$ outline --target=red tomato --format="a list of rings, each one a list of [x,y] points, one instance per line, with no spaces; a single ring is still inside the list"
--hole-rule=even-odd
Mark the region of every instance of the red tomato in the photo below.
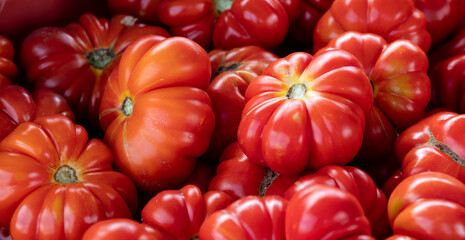
[[[409,177],[404,180],[395,188],[390,197],[388,204],[388,214],[393,230],[394,234],[406,235],[418,239],[465,239],[465,233],[462,229],[465,229],[465,184],[453,177],[443,173],[437,172],[424,172]]]
[[[409,236],[397,234],[392,236],[391,236],[385,239],[388,240],[418,240],[415,238],[413,238]]]
[[[32,94],[22,87],[17,85],[8,85],[4,86],[0,86],[0,141],[4,138],[21,123],[34,121],[38,117],[57,114],[61,114],[69,118],[74,122],[74,115],[66,101],[62,96],[50,90],[42,89],[35,90]]]
[[[267,166],[272,170],[280,174],[295,175],[307,168],[318,169],[325,165],[336,164],[344,165],[350,161],[356,154],[361,146],[366,116],[373,103],[373,94],[370,83],[357,59],[345,51],[335,49],[322,52],[313,58],[310,54],[299,52],[291,54],[270,64],[261,75],[252,81],[246,91],[245,97],[246,103],[238,130],[238,141],[243,151],[254,163]]]
[[[9,39],[5,37],[0,35],[0,86],[4,85],[11,84],[11,80],[12,80],[16,77],[18,70],[16,65],[13,61],[14,55],[15,54],[13,45]]]
[[[460,113],[465,113],[465,65],[465,53],[463,54],[459,54],[436,64],[432,69],[430,73],[433,89],[434,102],[440,107],[445,107],[453,111]]]
[[[284,38],[288,30],[289,24],[288,12],[294,19],[300,9],[300,0],[289,0],[285,1],[271,0],[261,0],[251,1],[247,0],[225,1],[201,0],[175,0],[173,1],[160,1],[158,8],[158,15],[161,21],[170,27],[170,32],[174,35],[187,37],[197,42],[206,49],[210,49],[213,41],[213,47],[219,49],[230,49],[250,45],[257,45],[269,49],[276,47]]]
[[[366,120],[366,126],[361,151],[358,155],[359,158],[372,160],[383,156],[387,156],[391,154],[394,142],[397,137],[397,130],[403,130],[423,118],[425,109],[430,100],[431,93],[430,80],[427,74],[428,68],[428,59],[423,50],[409,40],[397,40],[388,44],[381,36],[373,34],[365,34],[354,32],[346,32],[331,40],[323,50],[329,48],[335,48],[347,51],[355,56],[362,64],[366,74],[370,80],[373,90],[374,104]]]
[[[48,27],[37,29],[28,36],[23,43],[20,54],[20,59],[27,76],[27,84],[32,85],[34,89],[45,88],[53,90],[63,95],[69,103],[76,115],[79,121],[89,121],[94,128],[99,128],[98,111],[109,73],[118,63],[123,52],[132,41],[142,36],[153,34],[168,36],[168,32],[160,27],[148,26],[137,22],[134,17],[127,15],[116,15],[110,20],[104,18],[98,19],[94,14],[85,14],[80,17],[79,23],[71,23],[64,28]]]
[[[269,196],[271,195],[284,196],[284,192],[299,178],[304,175],[302,174],[285,176],[286,175],[279,175],[268,168],[254,163],[248,159],[241,149],[238,143],[234,142],[227,147],[221,156],[220,162],[216,170],[216,174],[211,181],[209,185],[209,190],[219,190],[227,193],[236,200],[250,195],[261,196]]]
[[[200,228],[199,235],[199,239],[208,240],[223,240],[230,239],[241,240],[264,239],[277,239],[275,240],[285,239],[284,225],[285,217],[288,201],[278,196],[267,196],[263,197],[253,196],[248,196],[234,202],[224,209],[217,211],[206,218]]]
[[[424,13],[427,21],[427,29],[430,34],[432,38],[432,44],[435,45],[441,44],[441,43],[456,32],[463,23],[465,14],[465,1],[461,0],[414,0],[415,6]]]
[[[462,26],[457,33],[450,37],[445,41],[434,48],[433,48],[429,54],[430,66],[433,67],[439,62],[443,61],[449,58],[459,55],[465,54],[465,25]]]
[[[323,185],[338,188],[351,194],[360,202],[366,216],[370,222],[373,235],[380,239],[384,238],[390,234],[390,228],[386,213],[387,205],[387,200],[384,194],[375,184],[371,177],[361,169],[350,166],[343,167],[335,165],[329,165],[320,169],[316,172],[306,175],[296,180],[293,185],[288,188],[284,195],[285,198],[289,200],[294,195],[303,189],[315,186],[316,185]]]
[[[0,143],[0,190],[2,194],[0,201],[0,226],[8,228],[13,239],[81,239],[83,232],[92,224],[103,219],[119,217],[130,218],[135,211],[137,201],[136,188],[128,177],[112,169],[113,155],[109,148],[101,141],[97,139],[88,140],[88,135],[84,128],[75,124],[69,119],[61,115],[55,115],[39,118],[32,122],[21,123],[5,138]]]
[[[228,145],[237,140],[237,130],[240,122],[241,114],[245,104],[244,95],[249,83],[256,77],[261,74],[266,67],[272,62],[278,59],[276,55],[258,46],[245,46],[247,47],[236,48],[228,51],[216,49],[209,52],[213,75],[212,80],[206,90],[212,101],[212,107],[215,114],[215,128],[212,134],[211,141],[208,149],[203,157],[207,160],[211,162],[217,163],[222,152]]]
[[[198,235],[200,227],[206,218],[215,212],[223,209],[233,202],[233,199],[225,193],[220,191],[210,191],[202,195],[200,189],[193,185],[187,185],[179,190],[166,190],[159,193],[148,202],[142,211],[142,221],[156,230],[165,233],[166,237],[159,239],[195,239]]]
[[[90,226],[85,232],[81,240],[157,240],[162,239],[169,240],[166,235],[162,232],[158,232],[147,224],[142,224],[136,221],[131,219],[119,218],[110,219],[102,220]]]
[[[465,115],[461,115],[451,112],[440,112],[423,119],[401,133],[395,143],[394,152],[398,160],[402,162],[402,172],[403,178],[422,172],[432,171],[446,173],[456,178],[465,183],[465,151],[464,153],[465,144],[463,136],[465,129]]]
[[[129,176],[141,190],[153,193],[175,186],[185,180],[192,172],[196,163],[196,159],[206,151],[214,125],[214,116],[209,96],[204,90],[208,86],[211,74],[211,67],[208,55],[200,46],[191,40],[181,37],[166,38],[159,36],[148,36],[137,40],[126,49],[118,67],[114,69],[108,80],[108,86],[105,90],[100,108],[100,122],[105,133],[104,140],[111,148],[115,155],[117,168]]]
[[[157,13],[157,9],[158,5],[162,0],[107,0],[107,4],[110,11],[114,14],[128,14],[136,17],[142,21],[151,24],[156,25],[160,25],[161,23]]]
[[[354,31],[364,33],[373,33],[382,36],[389,43],[399,39],[405,39],[410,40],[422,48],[426,53],[429,49],[431,44],[431,37],[426,28],[426,19],[423,13],[415,7],[412,0],[397,0],[394,5],[392,1],[378,0],[335,0],[331,6],[320,19],[316,25],[313,37],[314,45],[314,52],[324,47],[333,38],[347,31]]]
[[[289,201],[285,217],[285,225],[286,239],[298,240],[303,239],[307,240],[312,239],[372,239],[370,229],[370,223],[366,217],[359,201],[351,194],[338,188],[321,185],[316,185],[311,187],[307,187],[295,193]]]

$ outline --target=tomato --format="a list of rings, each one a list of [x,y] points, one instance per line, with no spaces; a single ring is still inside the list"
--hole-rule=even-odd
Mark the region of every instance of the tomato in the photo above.
[[[362,148],[357,157],[363,159],[375,159],[391,154],[394,142],[397,137],[397,130],[403,130],[423,118],[425,109],[430,100],[431,92],[430,80],[427,74],[428,68],[428,59],[423,50],[409,40],[397,40],[388,44],[381,36],[373,34],[365,34],[354,32],[346,32],[331,40],[324,49],[329,48],[335,48],[345,50],[352,54],[361,62],[373,88],[374,105],[367,116]]]
[[[280,175],[270,170],[269,168],[253,163],[244,153],[237,142],[234,142],[227,147],[221,156],[219,165],[216,169],[216,174],[212,179],[209,185],[209,190],[219,190],[227,193],[236,200],[250,195],[261,196],[269,196],[271,195],[284,196],[285,191],[298,179],[305,174],[291,175]]]
[[[88,135],[83,127],[75,124],[67,117],[60,115],[53,115],[38,118],[33,122],[25,122],[20,124],[5,138],[0,143],[0,190],[3,194],[0,200],[0,226],[9,229],[13,239],[80,239],[83,233],[91,224],[103,219],[118,217],[130,218],[135,210],[137,201],[136,188],[128,177],[112,169],[113,155],[109,148],[100,140],[94,139],[88,140]]]
[[[267,196],[263,197],[253,196],[247,196],[232,203],[224,209],[215,212],[205,219],[199,230],[199,239],[210,240],[219,240],[234,239],[241,240],[264,239],[285,239],[284,224],[288,201],[279,196]]]
[[[110,146],[114,153],[117,168],[129,176],[141,190],[152,193],[173,187],[185,180],[192,172],[196,163],[196,159],[205,152],[209,144],[215,121],[210,98],[204,90],[209,84],[211,73],[211,67],[208,55],[204,49],[191,40],[181,37],[166,38],[159,36],[148,36],[139,39],[131,44],[125,51],[118,67],[114,69],[108,80],[108,86],[105,90],[100,108],[100,123],[105,132],[104,141]]]
[[[206,90],[212,101],[212,107],[215,114],[215,128],[212,134],[210,145],[203,157],[210,162],[217,163],[222,152],[226,147],[237,139],[237,131],[243,109],[245,104],[244,97],[245,92],[250,82],[256,77],[261,74],[266,67],[272,62],[278,59],[276,55],[269,51],[257,46],[247,46],[245,47],[235,48],[228,51],[216,49],[209,52],[210,59],[212,67],[212,80]]]
[[[347,31],[354,31],[364,33],[373,33],[381,36],[389,43],[399,39],[407,39],[420,46],[426,53],[429,49],[431,44],[431,37],[426,28],[426,17],[420,10],[416,8],[412,0],[398,0],[394,5],[391,1],[377,0],[335,0],[331,6],[320,19],[316,25],[313,37],[314,45],[314,52],[324,47],[333,38]]]
[[[373,94],[370,83],[359,62],[355,57],[345,51],[334,49],[322,52],[314,57],[309,54],[302,52],[293,53],[272,63],[264,70],[263,74],[254,79],[249,85],[245,94],[246,104],[244,108],[238,130],[238,141],[243,151],[254,163],[267,166],[276,173],[287,175],[295,175],[307,168],[318,169],[325,165],[334,164],[344,165],[353,159],[361,146],[366,116],[373,103]]]
[[[211,163],[205,161],[199,160],[196,164],[194,169],[192,173],[186,180],[179,184],[176,188],[177,189],[182,187],[186,185],[194,185],[196,186],[204,193],[208,191],[208,187],[212,179],[214,178],[216,169],[216,165],[212,165]]]
[[[453,111],[460,113],[465,113],[465,76],[464,72],[465,66],[465,52],[464,54],[460,54],[439,62],[433,67],[430,73],[433,89],[434,102],[441,107],[445,107]]]
[[[461,115],[451,112],[438,112],[418,122],[401,133],[395,143],[394,148],[394,153],[398,160],[402,162],[402,172],[403,178],[423,172],[432,171],[446,173],[456,178],[465,183],[465,157],[463,135],[463,131],[465,131],[465,115]]]
[[[427,29],[431,36],[433,45],[438,45],[451,36],[459,29],[463,22],[465,13],[465,2],[461,0],[414,0],[415,6],[424,13],[427,21]]]
[[[418,240],[415,238],[413,238],[409,236],[397,234],[392,236],[391,236],[385,239],[388,240]]]
[[[58,92],[64,96],[78,118],[79,122],[90,122],[94,128],[99,129],[98,115],[99,107],[108,76],[111,71],[117,64],[125,48],[133,41],[142,36],[153,34],[168,36],[168,32],[160,27],[149,26],[136,22],[135,18],[128,15],[116,15],[110,20],[104,18],[98,19],[94,14],[83,14],[80,18],[78,23],[70,23],[64,28],[46,27],[35,30],[24,40],[20,53],[20,60],[27,76],[26,85],[32,85],[34,89],[46,88]]]
[[[158,6],[158,15],[163,24],[169,26],[171,34],[178,36],[183,36],[194,40],[206,49],[210,49],[212,45],[217,49],[230,49],[250,45],[257,45],[269,49],[276,47],[284,39],[289,27],[289,22],[288,11],[293,16],[299,11],[300,1],[292,0],[283,1],[273,0],[258,0],[254,1],[242,0],[231,1],[227,0],[220,1],[206,0],[176,0],[172,1],[161,1]]]
[[[443,173],[437,172],[424,172],[409,177],[402,181],[394,190],[389,198],[388,207],[388,215],[395,234],[405,235],[410,236],[416,239],[465,239],[465,223],[463,219],[465,218],[465,184],[453,177]]]
[[[328,165],[313,173],[308,174],[296,180],[293,185],[286,190],[284,197],[289,200],[294,195],[303,189],[317,185],[323,185],[338,188],[351,194],[359,201],[370,223],[373,235],[380,239],[384,238],[390,234],[390,228],[386,213],[387,204],[387,200],[384,194],[375,184],[371,177],[364,171],[356,167],[348,166],[343,167],[335,165]]]
[[[291,239],[295,240],[304,239],[361,239],[372,239],[370,229],[370,224],[364,213],[361,204],[352,194],[334,187],[317,184],[313,186],[304,188],[293,195],[289,202],[285,217],[285,225],[286,239]],[[355,237],[361,235],[360,238]]]
[[[167,235],[164,239],[195,239],[204,220],[216,211],[223,209],[233,202],[233,199],[225,193],[220,191],[209,191],[202,195],[200,189],[193,185],[187,185],[179,190],[166,190],[159,193],[148,202],[142,211],[142,222]]]
[[[157,9],[158,5],[162,0],[107,0],[107,4],[110,11],[114,14],[128,14],[138,18],[139,19],[144,22],[155,25],[160,25],[161,23],[157,13]]]
[[[34,121],[38,117],[57,114],[61,114],[69,118],[74,122],[74,115],[66,101],[62,96],[50,90],[44,89],[38,89],[31,93],[30,93],[23,87],[16,85],[6,85],[4,86],[0,86],[0,141],[4,138],[21,123]]]
[[[12,80],[16,77],[18,70],[16,64],[13,60],[15,53],[14,47],[12,43],[9,39],[5,37],[0,35],[0,86],[4,85],[11,84],[11,80]]]
[[[123,239],[142,240],[147,240],[168,239],[166,235],[162,232],[158,232],[147,224],[142,224],[136,221],[131,219],[121,218],[110,219],[102,220],[90,226],[84,233],[82,240],[119,240]]]

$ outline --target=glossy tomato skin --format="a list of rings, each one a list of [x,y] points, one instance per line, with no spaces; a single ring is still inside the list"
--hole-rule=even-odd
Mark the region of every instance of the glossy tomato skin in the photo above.
[[[137,199],[135,186],[128,177],[112,169],[113,157],[112,152],[102,141],[95,139],[88,141],[86,130],[62,115],[53,115],[39,118],[32,122],[22,123],[0,143],[0,167],[3,181],[0,186],[4,194],[0,206],[0,224],[9,229],[13,239],[41,239],[45,238],[64,239],[80,239],[84,231],[92,224],[103,219],[119,217],[130,218],[136,207]]]
[[[432,45],[438,45],[451,36],[458,30],[463,23],[464,18],[465,14],[465,2],[460,0],[414,0],[415,6],[424,13],[427,21],[427,29],[430,34],[432,38]]]
[[[463,69],[465,69],[465,53],[463,54],[458,54],[445,60],[439,62],[433,67],[430,73],[433,89],[432,88],[434,99],[431,100],[439,106],[437,107],[444,107],[459,113],[465,113],[465,99],[464,95],[465,91],[465,75]]]
[[[219,164],[216,169],[216,174],[212,179],[209,185],[209,190],[213,190],[222,191],[226,193],[236,200],[248,196],[268,196],[273,195],[283,197],[287,189],[294,184],[296,180],[305,175],[305,170],[303,173],[295,175],[278,175],[265,166],[258,165],[252,162],[244,153],[237,142],[234,142],[227,147],[221,156]]]
[[[463,137],[461,133],[465,130],[465,116],[452,112],[443,111],[445,112],[439,112],[421,120],[401,133],[395,143],[394,152],[398,160],[402,162],[402,172],[403,178],[423,172],[434,171],[445,173],[457,178],[461,181],[465,183],[465,166],[463,148]]]
[[[315,186],[316,185],[323,185],[338,188],[353,195],[360,203],[366,216],[369,220],[373,235],[379,239],[387,237],[391,232],[386,212],[387,206],[387,199],[383,192],[377,187],[371,177],[365,172],[357,167],[347,166],[328,165],[313,173],[308,174],[297,179],[285,192],[284,197],[289,200],[294,195],[303,189]]]
[[[141,224],[141,223],[131,219],[121,218],[116,218],[114,219],[109,219],[100,221],[94,224],[87,229],[83,235],[82,240],[151,240],[164,239],[168,240],[169,238],[161,232],[157,232],[156,230],[145,224]]]
[[[427,73],[428,69],[428,57],[420,47],[408,40],[396,40],[388,44],[381,36],[369,33],[347,32],[331,40],[323,50],[329,48],[335,48],[345,50],[352,54],[362,63],[365,73],[370,80],[373,89],[374,105],[367,116],[364,137],[364,143],[358,155],[359,159],[374,159],[387,156],[391,154],[394,142],[397,137],[397,130],[401,131],[423,118],[426,107],[430,101],[431,93],[430,80]]]
[[[117,168],[129,176],[141,190],[152,193],[176,186],[187,178],[193,171],[197,158],[205,152],[210,141],[210,137],[214,127],[214,114],[211,107],[211,101],[208,95],[204,90],[208,86],[211,74],[211,68],[208,55],[200,46],[191,40],[181,37],[164,38],[159,36],[147,36],[136,41],[125,50],[118,68],[114,69],[108,81],[109,86],[105,90],[100,110],[100,123],[105,132],[104,140],[114,152]]]
[[[260,239],[285,239],[284,226],[285,217],[288,201],[278,196],[268,196],[264,197],[252,196],[248,196],[234,202],[224,209],[216,212],[209,216],[200,227],[199,235],[199,239],[212,240],[235,239],[239,240]]]
[[[203,158],[213,163],[217,163],[222,152],[227,146],[237,140],[237,131],[241,117],[242,111],[245,105],[244,95],[249,83],[256,77],[261,74],[266,67],[272,62],[279,58],[273,53],[258,46],[246,46],[229,50],[215,49],[209,52],[209,55],[212,67],[212,79],[206,90],[212,101],[212,107],[215,114],[215,128],[212,134],[211,141],[208,149]]]
[[[127,15],[116,15],[110,19],[98,18],[94,14],[86,13],[79,18],[79,22],[71,23],[64,28],[50,27],[40,28],[29,34],[22,45],[20,53],[20,61],[26,73],[26,84],[35,89],[46,88],[61,94],[66,98],[80,122],[90,122],[94,128],[99,129],[98,111],[109,73],[117,65],[122,54],[126,47],[137,38],[151,34],[161,35],[166,37],[170,34],[161,27],[150,26],[138,23],[134,17]]]
[[[307,168],[317,169],[330,164],[346,164],[355,156],[361,146],[366,116],[373,103],[373,95],[370,83],[357,59],[345,51],[334,49],[322,52],[314,57],[307,53],[299,52],[291,54],[270,64],[264,72],[250,83],[245,95],[246,103],[238,130],[238,141],[243,151],[253,162],[268,167],[279,174],[292,175],[300,172]]]
[[[440,172],[424,172],[409,177],[402,181],[394,190],[389,198],[388,207],[388,215],[395,234],[405,235],[410,236],[415,239],[461,239],[465,238],[465,234],[462,230],[465,224],[463,220],[465,216],[465,185],[454,177]]]
[[[135,0],[137,1],[131,0],[106,0],[107,4],[110,11],[114,14],[128,14],[138,18],[143,22],[154,25],[160,25],[161,23],[157,13],[157,9],[158,5],[162,0]]]
[[[198,235],[200,227],[206,218],[215,212],[223,209],[233,202],[233,199],[226,193],[219,191],[209,191],[204,194],[195,185],[187,185],[178,190],[164,190],[153,197],[142,210],[142,222],[153,228],[158,232],[162,232],[170,237],[162,239],[192,239]]]
[[[20,123],[33,121],[38,117],[57,114],[61,114],[69,118],[74,122],[74,115],[66,101],[62,96],[48,89],[38,89],[31,93],[30,93],[24,88],[18,85],[7,85],[5,86],[0,86],[0,140],[1,140],[17,127]]]
[[[324,47],[333,38],[347,31],[354,31],[364,33],[373,33],[382,36],[389,43],[395,40],[402,39],[410,40],[426,52],[429,50],[431,43],[431,37],[426,28],[426,19],[422,11],[416,8],[411,0],[400,0],[393,4],[391,2],[380,0],[369,1],[365,0],[335,0],[326,13],[321,17],[316,26],[313,37],[314,45],[313,51],[316,51]]]
[[[18,72],[18,69],[16,64],[13,60],[15,55],[15,51],[14,47],[12,43],[7,37],[3,36],[0,35],[0,86],[4,85],[11,84],[12,80],[14,80]]]
[[[371,235],[370,224],[364,213],[359,201],[351,194],[338,188],[321,185],[314,186],[305,188],[297,192],[289,201],[285,217],[285,225],[286,239],[293,239],[297,240],[302,239],[361,239],[354,236],[362,235],[363,239]]]
[[[219,49],[230,49],[250,45],[258,45],[265,48],[270,49],[277,46],[284,38],[287,32],[289,25],[289,21],[288,12],[294,19],[299,9],[300,1],[292,0],[283,1],[273,0],[260,0],[256,1],[238,0],[231,3],[226,1],[200,0],[176,0],[174,1],[161,1],[158,7],[158,15],[161,21],[166,25],[170,27],[170,31],[173,35],[186,37],[195,41],[208,50],[212,48]],[[216,2],[225,6],[216,6]]]

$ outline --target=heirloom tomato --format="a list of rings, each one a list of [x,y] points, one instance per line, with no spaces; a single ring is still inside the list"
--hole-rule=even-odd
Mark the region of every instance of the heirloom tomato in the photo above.
[[[57,114],[61,114],[69,118],[74,122],[74,115],[66,101],[62,96],[48,89],[39,89],[30,93],[23,87],[16,85],[6,85],[4,86],[0,86],[0,141],[4,138],[22,122],[32,122],[38,117]]]
[[[361,63],[371,83],[373,90],[374,103],[366,120],[366,126],[361,150],[358,154],[358,158],[374,160],[391,154],[394,142],[397,137],[397,129],[402,130],[423,118],[425,109],[430,100],[431,92],[430,80],[427,74],[428,68],[428,59],[423,50],[409,40],[396,40],[388,44],[381,36],[369,33],[365,34],[354,32],[346,32],[331,40],[323,50],[329,48],[335,48],[347,51],[355,56]]]
[[[98,19],[95,15],[88,13],[81,16],[78,23],[70,23],[65,28],[49,27],[40,28],[31,33],[24,41],[20,53],[20,61],[26,73],[27,80],[25,84],[37,89],[42,88],[50,89],[63,95],[80,121],[89,121],[95,129],[99,129],[98,111],[109,73],[117,65],[124,50],[134,40],[142,36],[153,34],[168,36],[168,32],[160,27],[150,26],[138,23],[134,17],[127,15],[116,15],[110,20],[103,18]]]
[[[325,165],[336,164],[343,165],[352,160],[359,150],[362,143],[366,115],[369,111],[373,102],[373,93],[370,82],[364,72],[360,63],[354,56],[343,50],[334,49],[321,52],[314,57],[307,53],[297,52],[289,55],[270,64],[261,75],[254,79],[249,85],[245,94],[246,104],[244,108],[238,130],[238,141],[243,151],[254,163],[269,167],[273,171],[280,174],[291,175],[297,174],[307,168],[318,169]]]
[[[95,139],[88,140],[88,135],[83,127],[75,124],[67,117],[60,115],[53,115],[38,118],[33,122],[25,122],[20,124],[5,138],[0,143],[0,191],[3,195],[0,199],[0,226],[9,229],[13,239],[81,239],[83,232],[92,224],[103,219],[119,217],[130,218],[135,211],[137,202],[136,188],[128,177],[112,169],[113,155],[111,151],[101,140]]]
[[[253,1],[245,0],[174,0],[170,1],[161,1],[158,6],[158,15],[162,23],[170,27],[171,34],[178,36],[184,36],[197,42],[206,49],[210,49],[212,45],[217,49],[230,49],[250,45],[257,45],[269,49],[273,48],[280,44],[287,33],[289,26],[289,18],[295,18],[300,10],[300,0],[288,0],[284,1],[272,0],[257,0]]]
[[[114,152],[117,168],[129,176],[141,190],[152,193],[176,186],[187,178],[193,171],[197,158],[205,152],[209,144],[215,121],[210,99],[205,90],[209,84],[211,73],[211,67],[208,55],[204,49],[193,41],[183,37],[176,37],[166,38],[154,35],[141,38],[131,44],[125,51],[118,66],[111,72],[102,100],[100,108],[100,121],[102,128],[105,132],[104,140]]]
[[[159,232],[163,232],[167,236],[161,239],[182,240],[198,239],[198,235],[200,227],[206,218],[217,211],[223,209],[233,202],[233,199],[225,193],[220,191],[209,191],[202,195],[200,189],[193,185],[187,185],[178,190],[166,190],[159,193],[150,200],[143,209],[141,214],[143,223],[150,226]]]
[[[150,24],[156,25],[160,25],[161,23],[157,13],[157,9],[158,5],[162,0],[107,0],[107,4],[110,11],[114,14],[128,14],[136,17],[143,22]]]
[[[215,212],[205,219],[200,228],[199,235],[199,239],[206,240],[223,240],[230,239],[241,240],[266,239],[285,240],[284,223],[288,201],[278,196],[267,196],[263,197],[253,196],[248,196],[235,201],[224,209]]]
[[[5,37],[0,35],[0,86],[4,85],[11,84],[11,80],[13,80],[16,76],[18,72],[18,70],[15,62],[13,61],[15,53],[13,44],[12,43],[9,39]]]
[[[115,218],[111,219],[102,220],[90,226],[84,233],[82,240],[157,240],[164,239],[168,240],[163,232],[158,232],[147,224],[144,224],[131,219],[123,218]]]
[[[431,78],[433,95],[434,99],[432,99],[433,103],[437,105],[436,107],[444,107],[459,113],[465,113],[465,52],[439,62],[431,69],[430,74]]]
[[[360,202],[365,214],[369,221],[372,229],[372,234],[380,239],[389,235],[390,231],[390,227],[386,213],[387,205],[387,200],[384,194],[375,184],[371,177],[361,169],[350,166],[346,166],[328,165],[313,173],[308,174],[296,180],[293,185],[288,188],[284,195],[285,198],[289,200],[295,194],[303,189],[317,185],[323,185],[338,188],[351,194]]]
[[[339,189],[339,188],[316,184],[313,186],[308,186],[300,190],[293,195],[289,201],[285,216],[285,229],[286,239],[298,240],[301,239],[309,240],[350,239],[366,239],[375,240],[371,235],[370,224],[359,201],[350,193]]]
[[[464,18],[465,14],[465,1],[461,0],[413,0],[416,7],[423,12],[426,18],[427,22],[427,29],[430,34],[432,38],[432,45],[438,45],[451,36],[458,30],[463,23]]]
[[[402,39],[410,40],[426,52],[429,50],[431,43],[431,37],[426,28],[426,19],[423,13],[415,7],[412,0],[398,0],[394,3],[390,1],[380,0],[335,0],[331,6],[319,20],[315,28],[313,37],[314,47],[314,52],[324,47],[333,38],[347,31],[354,31],[364,33],[373,33],[381,36],[389,43],[395,40]]]
[[[390,197],[388,203],[388,214],[393,230],[394,234],[406,235],[415,239],[465,239],[465,184],[453,177],[443,173],[437,172],[424,172],[409,177],[405,179],[395,188]]]
[[[237,131],[243,109],[245,104],[244,95],[249,83],[256,77],[261,74],[266,67],[272,62],[278,59],[276,55],[269,51],[257,46],[246,46],[244,47],[236,48],[229,50],[222,50],[216,49],[209,52],[209,55],[212,67],[212,80],[206,90],[212,101],[212,107],[215,114],[215,128],[212,134],[211,141],[208,149],[203,157],[207,160],[211,162],[217,163],[222,152],[226,147],[237,139]]]
[[[234,142],[227,147],[221,156],[219,165],[216,169],[216,174],[212,179],[209,185],[209,190],[219,190],[227,193],[236,200],[250,195],[261,196],[268,196],[273,195],[284,196],[284,192],[298,179],[303,176],[303,173],[295,175],[279,175],[268,168],[264,166],[258,165],[249,160],[247,156],[243,152],[237,142]]]
[[[439,112],[421,120],[401,133],[395,143],[394,148],[395,155],[402,164],[402,174],[403,178],[423,172],[432,171],[446,173],[456,178],[465,183],[465,140],[462,133],[465,132],[465,115],[461,115],[453,112]]]

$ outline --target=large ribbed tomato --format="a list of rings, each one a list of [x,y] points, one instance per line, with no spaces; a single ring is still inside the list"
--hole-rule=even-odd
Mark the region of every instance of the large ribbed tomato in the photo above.
[[[325,165],[334,164],[344,165],[350,161],[357,153],[362,143],[366,115],[369,111],[373,102],[373,93],[370,82],[365,74],[359,61],[351,54],[343,50],[334,49],[321,52],[314,57],[307,53],[299,52],[291,54],[270,64],[263,73],[252,81],[246,91],[245,96],[246,103],[238,131],[238,141],[245,154],[255,163],[266,166],[280,174],[292,175],[300,172],[307,168],[317,169]]]
[[[24,122],[19,125],[5,138],[0,143],[0,190],[2,194],[0,200],[0,226],[9,229],[13,239],[80,239],[84,231],[92,224],[100,220],[117,217],[130,218],[135,211],[137,202],[137,195],[135,186],[128,177],[112,169],[113,155],[111,151],[101,140],[95,139],[88,140],[88,134],[82,126],[76,125],[67,117],[60,115],[40,117],[33,122]]]
[[[26,73],[28,85],[32,85],[33,89],[46,88],[62,94],[66,99],[76,115],[79,121],[90,121],[94,128],[99,128],[98,111],[109,73],[118,62],[123,52],[130,43],[139,37],[151,34],[169,36],[168,32],[162,28],[138,23],[134,17],[127,15],[116,15],[112,19],[98,18],[92,14],[83,14],[80,18],[78,23],[70,23],[65,28],[47,27],[37,29],[28,36],[23,43],[20,54],[20,61]]]
[[[107,87],[104,93],[100,109],[100,122],[105,133],[104,140],[114,152],[117,168],[129,176],[141,190],[154,193],[175,186],[185,180],[192,172],[196,163],[196,159],[206,151],[214,126],[214,115],[211,105],[211,101],[205,90],[209,84],[211,73],[211,66],[207,52],[193,41],[183,37],[166,38],[153,35],[138,39],[125,50],[118,67],[114,69],[109,78]]]

